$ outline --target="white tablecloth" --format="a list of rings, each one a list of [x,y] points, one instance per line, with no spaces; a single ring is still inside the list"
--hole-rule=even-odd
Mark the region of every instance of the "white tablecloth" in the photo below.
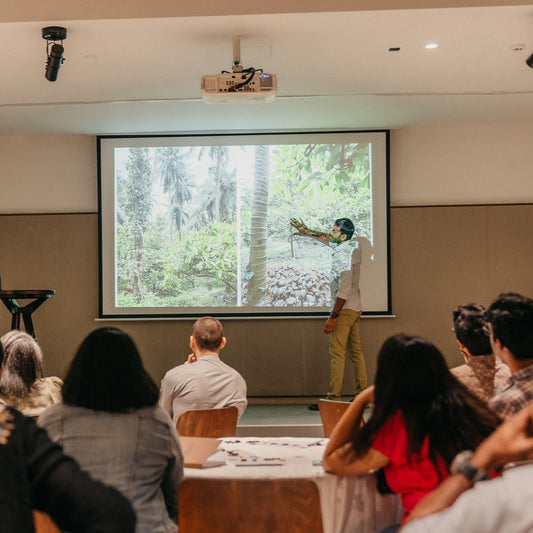
[[[317,484],[320,496],[324,533],[373,533],[400,521],[403,513],[399,497],[395,495],[380,496],[377,491],[373,474],[357,476],[337,476],[325,473],[321,465],[314,465],[312,461],[320,461],[329,439],[319,438],[295,438],[291,437],[273,438],[236,437],[222,439],[218,450],[213,458],[226,460],[224,466],[201,469],[185,468],[185,477],[231,478],[236,479],[269,478],[304,478],[311,479]]]

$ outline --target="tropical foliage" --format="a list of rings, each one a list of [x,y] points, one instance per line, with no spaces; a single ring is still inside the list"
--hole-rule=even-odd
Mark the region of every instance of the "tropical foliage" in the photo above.
[[[119,307],[178,307],[182,308],[284,305],[272,303],[273,271],[277,272],[277,287],[283,287],[285,273],[310,271],[327,276],[330,267],[328,249],[293,236],[289,222],[294,217],[303,219],[310,228],[329,231],[335,218],[348,217],[355,222],[357,234],[371,239],[371,182],[368,143],[227,147],[226,146],[125,148],[116,172],[116,223],[115,236]],[[296,293],[291,301],[304,300],[314,306],[315,298]]]

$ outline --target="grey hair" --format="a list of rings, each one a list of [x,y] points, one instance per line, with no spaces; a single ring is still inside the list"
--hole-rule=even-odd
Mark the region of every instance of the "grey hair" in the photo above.
[[[3,345],[4,357],[0,379],[0,392],[5,395],[9,395],[19,397],[24,397],[30,393],[36,379],[43,377],[43,371],[42,367],[43,357],[42,351],[40,347],[33,337],[26,333],[18,330],[12,330],[1,337],[0,341]]]

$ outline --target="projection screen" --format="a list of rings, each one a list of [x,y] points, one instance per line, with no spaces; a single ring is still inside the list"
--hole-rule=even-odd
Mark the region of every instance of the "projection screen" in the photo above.
[[[329,288],[332,246],[311,237],[296,235],[290,219],[301,221],[310,229],[329,233],[335,220],[346,217],[353,221],[362,256],[360,287],[365,315],[391,314],[389,267],[389,130],[327,132],[214,134],[143,136],[98,136],[100,259],[100,317],[165,317],[188,318],[207,315],[223,317],[315,317],[327,314],[332,306]]]

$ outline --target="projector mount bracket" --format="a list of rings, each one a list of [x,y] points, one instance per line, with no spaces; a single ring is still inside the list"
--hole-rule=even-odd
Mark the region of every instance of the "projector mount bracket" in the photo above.
[[[42,38],[48,41],[63,41],[67,36],[67,29],[63,27],[53,26],[42,28]]]
[[[243,68],[242,69],[242,64],[240,52],[240,36],[236,35],[233,35],[233,56],[232,69],[233,73],[242,72]]]

